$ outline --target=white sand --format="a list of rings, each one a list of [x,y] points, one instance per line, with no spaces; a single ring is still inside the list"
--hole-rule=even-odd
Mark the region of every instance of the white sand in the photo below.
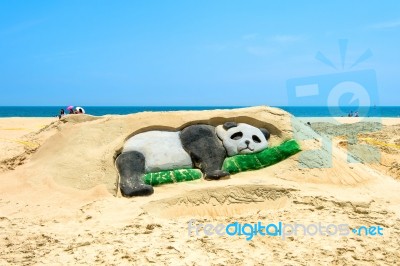
[[[171,265],[344,265],[396,264],[400,257],[399,247],[400,241],[400,183],[385,167],[358,163],[347,163],[347,151],[336,141],[331,153],[324,151],[310,159],[316,165],[327,156],[332,156],[332,167],[321,169],[300,168],[299,162],[304,151],[282,162],[264,169],[232,175],[231,179],[212,182],[202,180],[156,187],[155,194],[150,197],[128,199],[115,196],[117,175],[113,163],[113,158],[129,135],[153,128],[177,129],[194,121],[216,124],[231,120],[265,126],[272,132],[272,146],[292,137],[294,130],[301,137],[302,150],[319,149],[321,137],[301,121],[297,121],[285,112],[274,108],[256,107],[229,111],[153,113],[149,112],[125,116],[108,116],[96,118],[84,115],[69,116],[63,120],[23,118],[0,119],[0,146],[4,151],[0,158],[0,246],[0,265],[7,264],[23,265],[44,264]],[[299,223],[348,224],[352,227],[378,225],[384,228],[383,236],[297,236],[283,240],[277,237],[257,236],[247,242],[243,236],[188,236],[188,222],[191,218],[203,223],[227,223],[237,221],[242,223],[269,222]],[[395,135],[400,119],[383,119],[385,127],[373,136],[396,146],[396,138],[386,139],[387,134]],[[382,157],[389,155],[398,160],[395,146],[389,151],[382,149]]]

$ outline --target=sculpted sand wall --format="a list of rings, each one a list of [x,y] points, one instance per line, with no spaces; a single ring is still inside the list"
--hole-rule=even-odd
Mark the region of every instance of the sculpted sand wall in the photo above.
[[[46,141],[33,156],[29,166],[33,172],[37,171],[42,176],[52,177],[59,184],[80,189],[87,189],[103,183],[110,192],[117,193],[117,172],[114,165],[114,160],[119,153],[126,139],[135,134],[150,130],[160,130],[177,131],[189,125],[202,123],[216,126],[228,121],[233,121],[239,123],[247,123],[259,127],[267,128],[271,134],[270,145],[277,145],[281,142],[292,137],[291,115],[280,109],[267,107],[254,107],[231,110],[226,110],[171,112],[147,112],[123,116],[114,116],[94,117],[83,115],[73,115],[65,117],[60,123],[59,132]]]
[[[313,129],[281,109],[262,106],[229,110],[195,111],[163,112],[146,112],[122,116],[110,116],[96,117],[84,115],[72,115],[54,123],[50,128],[57,128],[57,132],[45,141],[24,166],[17,169],[19,176],[26,176],[27,182],[37,185],[46,184],[46,180],[54,180],[57,184],[78,189],[89,189],[99,185],[105,186],[110,193],[117,195],[117,189],[118,176],[114,163],[115,159],[120,153],[124,143],[130,136],[149,130],[161,130],[176,131],[193,124],[205,123],[216,126],[228,121],[251,124],[257,127],[264,127],[271,133],[270,146],[277,146],[283,141],[294,137],[298,140],[303,151],[275,165],[256,171],[265,178],[274,177],[299,182],[328,183],[347,185],[352,185],[364,182],[379,177],[362,163],[351,164],[347,163],[347,152],[324,140],[325,137],[318,134]],[[232,178],[240,178],[255,174],[255,171],[235,174]],[[331,166],[327,168],[322,168],[327,159],[331,161]],[[306,150],[315,150],[310,153]]]

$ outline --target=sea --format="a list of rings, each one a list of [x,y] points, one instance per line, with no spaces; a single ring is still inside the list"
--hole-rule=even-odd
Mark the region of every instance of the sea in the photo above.
[[[349,106],[343,107],[311,106],[312,107],[298,106],[274,106],[287,111],[297,117],[338,117],[349,116],[352,112],[353,116],[357,112],[360,117],[400,117],[400,106],[382,106],[360,107]],[[87,114],[96,116],[109,115],[124,115],[147,111],[148,112],[182,111],[197,110],[233,109],[247,107],[245,106],[82,106]],[[67,106],[0,106],[0,117],[55,117],[59,114],[61,109],[66,110]]]

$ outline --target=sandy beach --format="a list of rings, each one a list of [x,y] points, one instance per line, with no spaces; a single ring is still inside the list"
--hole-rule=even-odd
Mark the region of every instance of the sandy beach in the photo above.
[[[146,112],[122,116],[113,115],[97,117],[86,115],[69,115],[60,120],[56,118],[0,118],[0,124],[0,210],[0,265],[93,265],[97,264],[116,265],[358,265],[397,265],[400,255],[400,118],[296,118],[280,109],[261,106],[230,110],[159,112]],[[115,157],[121,150],[123,143],[129,136],[152,129],[178,130],[190,124],[203,123],[217,125],[227,121],[243,122],[266,128],[271,132],[270,146],[275,146],[286,140],[294,138],[301,144],[302,152],[267,168],[235,174],[230,179],[215,181],[199,180],[155,187],[155,193],[148,197],[123,198],[118,191],[118,176],[114,164]],[[206,236],[202,230],[198,235],[188,232],[188,222],[193,219],[199,224],[274,222],[312,224],[347,224],[352,228],[379,226],[383,229],[383,235],[359,235],[352,232],[348,235],[294,235],[286,237],[256,236],[249,242],[245,236]]]

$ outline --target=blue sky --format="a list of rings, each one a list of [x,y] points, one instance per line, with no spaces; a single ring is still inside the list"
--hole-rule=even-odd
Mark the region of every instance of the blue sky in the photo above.
[[[196,105],[294,105],[288,93],[287,84],[288,80],[313,76],[317,83],[320,75],[340,74],[345,72],[372,69],[376,74],[376,84],[371,87],[380,97],[372,101],[381,105],[399,105],[398,89],[400,85],[400,2],[395,1],[192,1],[0,1],[0,105]],[[347,40],[343,67],[338,41],[343,39]],[[336,69],[316,59],[318,52],[331,61]],[[368,50],[366,59],[350,69],[351,65]],[[352,97],[345,95],[342,100],[344,105]]]

